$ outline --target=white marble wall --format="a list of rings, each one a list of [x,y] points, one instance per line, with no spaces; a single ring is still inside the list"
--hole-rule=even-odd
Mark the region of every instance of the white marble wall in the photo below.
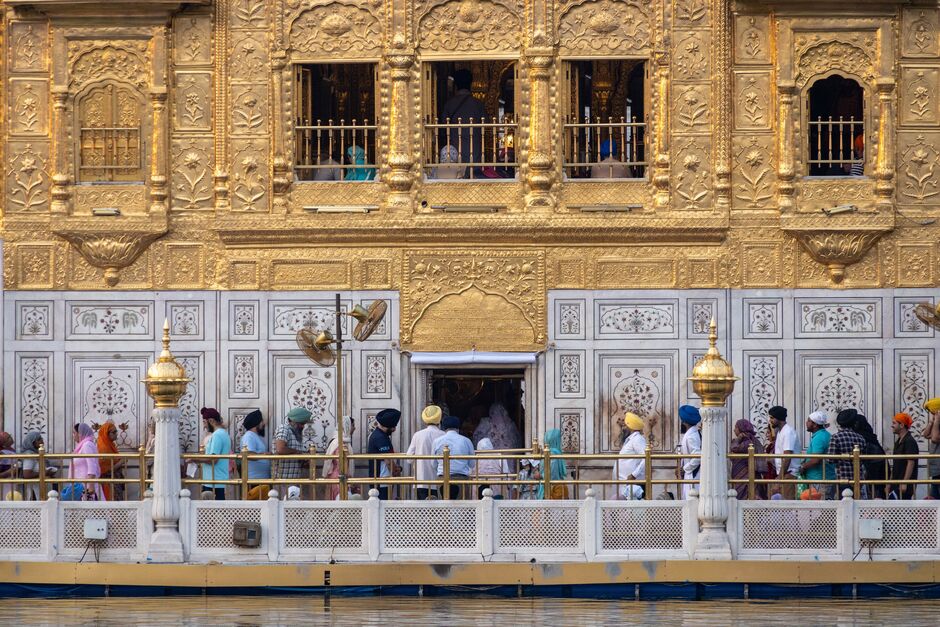
[[[306,406],[315,416],[307,431],[308,442],[324,449],[335,427],[336,369],[317,366],[296,348],[295,332],[311,320],[318,329],[333,325],[334,292],[39,292],[13,291],[4,293],[4,428],[20,438],[29,430],[40,429],[56,452],[70,447],[70,425],[79,422],[101,423],[110,418],[119,426],[119,443],[123,449],[134,450],[144,442],[151,405],[142,382],[148,366],[158,354],[163,320],[170,319],[172,350],[193,381],[182,401],[181,441],[189,452],[195,450],[202,438],[199,407],[219,407],[234,437],[240,437],[242,417],[257,407],[269,418],[268,439],[291,406]],[[398,299],[396,292],[341,292],[344,307],[383,298],[391,304],[386,320],[367,342],[348,342],[343,376],[347,407],[351,407],[359,425],[354,448],[361,448],[371,417],[385,406],[399,407]],[[348,338],[356,320],[346,317],[344,333]]]
[[[619,432],[614,418],[628,408],[656,422],[651,434],[656,449],[673,449],[677,436],[677,407],[687,402],[698,403],[687,380],[694,362],[707,348],[708,320],[716,314],[722,354],[730,358],[740,380],[729,403],[733,421],[746,416],[762,430],[766,423],[766,409],[777,404],[787,406],[795,425],[802,427],[805,416],[820,407],[834,416],[843,407],[856,407],[869,418],[888,449],[892,441],[890,418],[902,409],[915,417],[914,433],[922,429],[926,414],[920,405],[937,391],[936,354],[939,343],[934,331],[921,324],[911,312],[917,302],[935,302],[936,291],[922,290],[803,290],[551,291],[549,307],[550,348],[545,357],[545,428],[559,427],[568,450],[585,452],[608,451],[618,448]]]

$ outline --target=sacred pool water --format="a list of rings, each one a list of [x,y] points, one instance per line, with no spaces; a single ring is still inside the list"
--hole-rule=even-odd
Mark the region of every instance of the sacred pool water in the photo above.
[[[691,601],[679,600],[645,601],[526,598],[463,597],[445,596],[430,598],[357,596],[353,597],[294,596],[214,597],[39,599],[0,600],[0,613],[8,624],[21,625],[284,625],[308,624],[377,626],[470,625],[662,625],[666,626],[743,625],[837,625],[841,627],[893,624],[915,627],[937,624],[937,600],[905,599],[852,600],[812,599]]]

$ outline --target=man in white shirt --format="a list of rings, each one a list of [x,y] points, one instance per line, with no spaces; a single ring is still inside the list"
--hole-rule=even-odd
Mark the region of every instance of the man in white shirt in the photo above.
[[[643,434],[645,423],[640,417],[631,412],[626,412],[623,420],[626,433],[626,437],[620,451],[620,455],[644,455],[647,447],[647,442]],[[645,480],[645,458],[618,459],[613,470],[613,479],[623,482]],[[617,486],[618,498],[626,500],[637,500],[642,499],[644,494],[642,486],[635,484],[624,483]]]
[[[775,406],[768,409],[769,421],[776,434],[774,451],[775,455],[788,455],[802,452],[802,447],[798,433],[786,422],[788,412],[786,408],[779,406]],[[774,460],[778,479],[794,480],[799,471],[801,462],[800,458],[783,458],[779,457]],[[791,500],[796,499],[796,482],[776,483],[771,490],[771,494],[780,494],[782,499]]]
[[[421,417],[426,427],[414,433],[407,452],[408,455],[432,455],[434,442],[443,436],[444,432],[439,427],[442,416],[442,409],[436,405],[429,405],[423,411]],[[419,481],[435,481],[437,477],[437,461],[432,459],[415,460],[415,478]],[[439,498],[439,491],[436,484],[418,484],[417,489],[417,500],[435,499]]]
[[[680,455],[701,455],[702,442],[698,426],[701,416],[698,408],[690,405],[684,405],[679,408],[680,427],[682,431],[682,436],[680,444]],[[683,480],[698,480],[701,461],[700,457],[686,458],[682,459]],[[698,484],[682,483],[682,499],[689,499],[689,492],[694,488],[698,489]]]

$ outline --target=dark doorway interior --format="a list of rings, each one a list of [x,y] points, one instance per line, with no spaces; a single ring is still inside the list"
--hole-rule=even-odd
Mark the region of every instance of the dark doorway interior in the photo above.
[[[523,438],[526,432],[524,402],[524,371],[520,369],[516,370],[481,370],[477,369],[459,370],[432,370],[432,402],[441,406],[446,414],[454,415],[462,419],[461,434],[471,438],[483,417],[489,415],[490,409],[495,403],[501,403]]]

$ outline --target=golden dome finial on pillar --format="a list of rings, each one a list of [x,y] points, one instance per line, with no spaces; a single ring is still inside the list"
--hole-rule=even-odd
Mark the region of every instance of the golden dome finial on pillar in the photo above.
[[[689,378],[693,385],[693,390],[701,397],[703,406],[723,406],[728,396],[732,393],[735,383],[738,379],[734,374],[731,364],[722,357],[717,347],[717,326],[714,316],[710,322],[709,347],[708,352],[695,365]]]
[[[172,407],[177,407],[179,400],[185,393],[187,384],[191,381],[186,375],[185,369],[176,361],[170,350],[169,321],[165,320],[162,339],[163,347],[161,354],[155,363],[149,367],[145,381],[148,393],[153,399],[156,406],[161,408]]]

